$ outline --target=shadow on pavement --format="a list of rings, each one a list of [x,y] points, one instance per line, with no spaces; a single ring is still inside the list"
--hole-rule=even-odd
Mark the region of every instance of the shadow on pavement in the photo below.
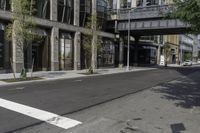
[[[200,107],[200,71],[196,71],[199,69],[195,69],[193,70],[195,73],[188,75],[187,76],[187,71],[183,71],[183,69],[178,69],[176,70],[185,76],[185,77],[166,83],[163,84],[153,91],[160,93],[164,93],[163,94],[162,98],[175,101],[176,106],[187,108]]]

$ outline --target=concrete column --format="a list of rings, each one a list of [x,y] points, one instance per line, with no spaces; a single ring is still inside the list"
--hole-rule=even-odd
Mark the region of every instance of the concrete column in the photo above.
[[[93,29],[92,35],[93,33],[92,42],[92,55],[91,66],[93,69],[94,71],[97,67],[97,39],[98,37],[96,33],[96,21],[95,23],[96,19],[93,18],[92,21],[92,31]],[[96,4],[97,6],[96,0],[92,0],[92,17],[96,17],[97,12],[96,11]]]
[[[80,58],[81,52],[81,48],[80,44],[81,38],[81,34],[80,32],[76,32],[74,36],[74,70],[80,70],[81,66],[80,68],[81,60],[81,56]],[[80,0],[74,0],[74,24],[75,26],[79,26],[80,22]]]
[[[52,28],[51,37],[51,71],[55,71],[59,70],[59,29],[55,27]]]
[[[59,29],[57,27],[53,27],[51,33],[51,71],[55,71],[59,70]],[[58,1],[56,0],[50,0],[50,20],[55,21],[57,21],[58,7]]]
[[[17,32],[19,31],[17,30],[19,25],[20,25],[20,22],[17,20],[16,19],[13,23],[12,41],[12,62],[13,66],[10,67],[13,67],[14,72],[18,73],[21,72],[22,68],[23,68],[24,60],[24,56],[22,48],[22,43],[20,42],[24,41],[19,37]],[[11,9],[13,13],[15,11],[15,7],[13,1],[11,4]]]
[[[120,0],[117,0],[117,9],[120,9]]]
[[[22,68],[23,68],[24,60],[24,56],[22,48],[21,44],[22,46],[22,40],[20,40],[19,36],[16,35],[18,34],[17,31],[18,30],[13,30],[12,37],[12,60],[14,72],[21,72]],[[15,29],[16,26],[20,26],[19,25],[20,22],[16,20],[13,23],[13,29]]]
[[[137,7],[137,1],[136,0],[132,0],[131,4],[131,8]]]
[[[79,25],[80,21],[79,23],[80,19],[80,0],[74,0],[74,24],[75,26],[79,26]]]
[[[80,38],[81,34],[80,36],[81,33],[80,32],[76,32],[74,38],[74,70],[80,70],[81,66],[81,49],[80,45],[81,37]]]
[[[123,38],[120,37],[119,48],[119,67],[122,67],[123,66],[124,56],[124,42]]]
[[[58,0],[50,0],[50,20],[57,21],[57,13],[58,15],[57,11],[58,13],[57,7],[58,9]]]
[[[160,45],[162,44],[159,44],[157,50],[157,65],[160,65],[160,58],[161,54],[160,56],[161,46]]]

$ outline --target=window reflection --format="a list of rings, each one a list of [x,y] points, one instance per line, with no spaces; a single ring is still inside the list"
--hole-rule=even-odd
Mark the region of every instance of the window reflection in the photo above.
[[[48,0],[35,0],[35,13],[34,14],[38,17],[48,19],[50,18],[50,1]]]
[[[159,5],[159,0],[147,0],[146,4],[147,6],[154,5]]]
[[[80,0],[80,26],[84,27],[86,24],[88,20],[87,21],[88,18],[91,14],[91,0]]]
[[[159,5],[159,0],[137,0],[136,2],[137,6],[148,6],[155,5]]]
[[[97,0],[96,6],[97,12],[98,25],[102,28],[106,27],[105,26],[106,19],[107,15],[107,1],[105,0]],[[91,15],[91,0],[80,0],[80,26],[84,27],[86,24],[88,20],[88,19]]]
[[[5,10],[9,10],[10,8],[10,2],[9,1],[11,0],[0,0],[0,9]]]
[[[111,40],[103,39],[102,47],[102,51],[99,51],[98,56],[98,65],[99,67],[108,66],[114,66],[115,60],[115,46]]]
[[[58,0],[58,21],[69,24],[72,24],[73,22],[73,0]]]
[[[72,57],[73,52],[72,43],[71,36],[68,34],[63,34],[61,39],[60,40],[60,69],[63,70],[72,70],[72,65],[73,55]]]
[[[97,0],[97,13],[98,25],[102,27],[100,28],[105,28],[107,13],[106,15],[107,9],[107,2],[104,0]]]

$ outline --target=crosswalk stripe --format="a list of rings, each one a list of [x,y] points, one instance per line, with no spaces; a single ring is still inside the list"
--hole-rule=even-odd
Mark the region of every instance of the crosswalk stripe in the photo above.
[[[0,107],[16,112],[22,114],[45,122],[56,126],[64,129],[68,129],[76,126],[82,124],[82,122],[68,118],[49,112],[38,109],[28,106],[17,103],[0,98]]]

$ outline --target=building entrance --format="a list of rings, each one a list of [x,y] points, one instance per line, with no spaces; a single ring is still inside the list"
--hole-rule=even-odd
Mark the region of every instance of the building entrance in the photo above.
[[[45,71],[49,70],[50,62],[50,58],[49,51],[50,49],[49,44],[49,40],[48,36],[40,36],[42,37],[38,40],[33,41],[29,48],[26,50],[24,58],[25,66],[28,69],[32,69],[33,66],[33,71]]]
[[[60,70],[72,70],[73,68],[73,48],[71,36],[69,34],[65,34],[64,36],[63,34],[61,39],[60,37],[59,53],[59,60]]]

